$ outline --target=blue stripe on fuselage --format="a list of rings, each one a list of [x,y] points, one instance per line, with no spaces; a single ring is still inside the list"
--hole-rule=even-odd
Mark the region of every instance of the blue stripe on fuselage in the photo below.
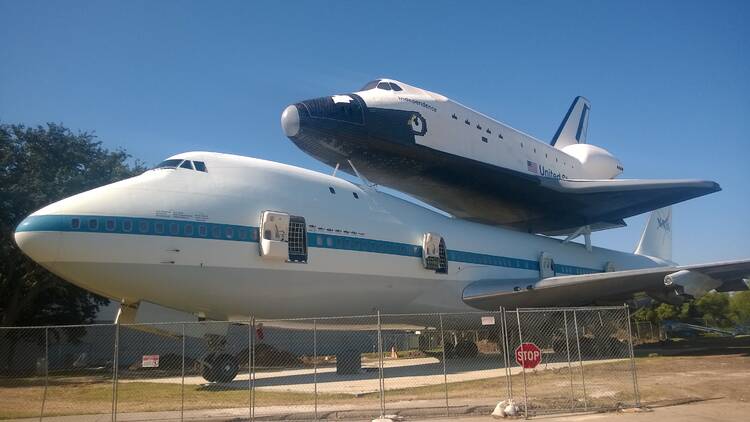
[[[41,215],[27,217],[17,228],[16,232],[47,231],[163,236],[258,243],[258,227],[170,219],[80,215]],[[423,255],[421,246],[404,243],[319,233],[308,232],[308,247],[377,253],[419,258]],[[455,250],[447,250],[448,261],[529,270],[539,272],[539,261]],[[601,270],[560,264],[555,264],[555,271],[559,274],[583,274],[601,272]]]

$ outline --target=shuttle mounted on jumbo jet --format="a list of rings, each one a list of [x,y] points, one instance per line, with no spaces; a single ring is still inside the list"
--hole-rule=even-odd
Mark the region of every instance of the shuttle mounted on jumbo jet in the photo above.
[[[547,144],[438,94],[389,79],[378,79],[367,84],[357,92],[302,101],[286,108],[281,117],[284,133],[303,151],[332,167],[337,166],[351,174],[359,172],[373,182],[407,193],[458,218],[547,235],[577,234],[626,225],[622,219],[720,190],[718,183],[699,180],[614,180],[623,170],[621,163],[606,150],[586,143],[591,105],[583,96],[575,99],[551,142]]]
[[[219,320],[245,320],[250,316],[274,318],[359,315],[379,310],[386,313],[459,312],[528,306],[578,305],[608,302],[621,303],[640,291],[670,303],[700,296],[712,289],[724,291],[748,289],[742,278],[750,277],[750,260],[681,266],[671,263],[671,210],[655,211],[634,254],[592,247],[589,253],[582,245],[448,217],[365,186],[360,186],[339,178],[283,164],[239,156],[194,151],[174,156],[139,176],[70,197],[35,212],[20,223],[15,234],[16,243],[32,259],[72,283],[121,303],[120,323],[126,315],[153,315],[159,306],[163,315],[199,316]],[[207,356],[207,380],[231,380],[237,372],[237,360],[221,351]]]

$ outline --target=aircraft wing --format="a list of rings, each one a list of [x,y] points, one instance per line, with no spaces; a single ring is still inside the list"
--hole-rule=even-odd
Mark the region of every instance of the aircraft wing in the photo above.
[[[697,180],[657,180],[635,179],[587,180],[567,180],[540,178],[540,187],[551,192],[547,197],[561,202],[559,211],[579,215],[585,220],[593,223],[602,222],[615,222],[636,215],[720,190],[719,184],[711,181]],[[542,230],[544,234],[553,235],[566,234],[569,230]]]
[[[706,264],[661,267],[578,275],[552,277],[536,281],[528,280],[480,280],[470,284],[463,291],[463,301],[469,305],[483,310],[495,310],[502,306],[507,308],[557,306],[576,306],[615,301],[623,301],[638,293],[645,292],[657,295],[666,295],[678,289],[693,291],[698,287],[727,291],[749,290],[745,279],[750,279],[750,259]],[[665,285],[666,276],[670,277],[671,285]]]

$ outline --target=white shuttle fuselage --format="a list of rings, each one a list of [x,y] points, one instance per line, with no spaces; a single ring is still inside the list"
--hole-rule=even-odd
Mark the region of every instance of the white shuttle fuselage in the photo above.
[[[245,319],[250,315],[269,318],[366,314],[378,310],[391,313],[448,312],[475,310],[461,299],[468,284],[481,280],[506,280],[508,289],[525,289],[527,280],[538,281],[545,270],[540,257],[552,258],[551,272],[561,275],[655,267],[666,264],[655,258],[597,248],[590,252],[578,244],[447,217],[406,201],[342,179],[283,164],[251,158],[214,153],[194,152],[175,155],[172,168],[156,168],[136,177],[77,195],[46,207],[29,216],[16,230],[16,242],[29,256],[63,278],[86,289],[125,303],[146,301],[213,319]],[[304,218],[307,248],[305,262],[269,259],[259,254],[261,213],[273,210]],[[447,250],[447,269],[443,272],[425,268],[422,247],[426,232],[440,234]],[[561,304],[576,303],[572,298],[561,298]]]

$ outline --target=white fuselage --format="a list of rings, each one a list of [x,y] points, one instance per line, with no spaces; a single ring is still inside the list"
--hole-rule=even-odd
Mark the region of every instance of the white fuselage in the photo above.
[[[609,264],[620,270],[660,265],[647,257],[598,248],[589,253],[582,245],[450,218],[389,195],[361,187],[342,179],[286,165],[252,158],[204,152],[183,153],[174,157],[204,161],[208,172],[178,168],[150,170],[137,177],[79,194],[39,210],[19,226],[15,240],[28,255],[68,281],[105,296],[131,304],[143,300],[216,319],[239,319],[252,315],[266,317],[297,317],[364,314],[377,310],[395,313],[466,311],[472,309],[461,300],[464,287],[473,281],[487,279],[539,279],[539,268],[533,265],[544,251],[553,257],[561,274],[601,271]],[[279,211],[305,217],[310,239],[307,264],[267,260],[259,255],[256,231],[262,211]],[[424,232],[440,233],[449,252],[449,270],[444,275],[424,268],[419,252]],[[139,233],[139,223],[150,224],[147,232]],[[505,135],[522,140],[524,136],[507,131]],[[161,221],[162,233],[154,232]],[[542,154],[552,152],[538,147]],[[200,225],[208,227],[201,235]],[[480,124],[490,127],[490,120]]]

